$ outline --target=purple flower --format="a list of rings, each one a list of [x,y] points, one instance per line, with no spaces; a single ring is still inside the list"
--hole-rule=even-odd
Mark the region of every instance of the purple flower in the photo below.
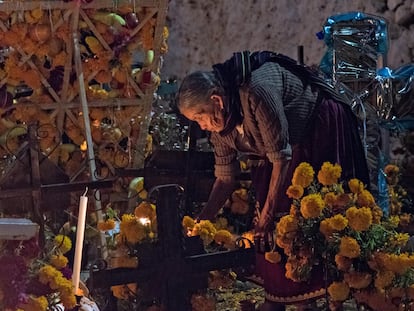
[[[73,272],[72,271],[69,267],[70,266],[67,266],[65,267],[60,270],[65,278],[70,280],[72,277]]]
[[[4,294],[4,303],[5,307],[14,309],[20,303],[25,301],[26,297],[25,293],[26,287],[26,282],[28,269],[25,262],[24,258],[20,256],[16,256],[11,254],[7,254],[0,257],[0,286]]]

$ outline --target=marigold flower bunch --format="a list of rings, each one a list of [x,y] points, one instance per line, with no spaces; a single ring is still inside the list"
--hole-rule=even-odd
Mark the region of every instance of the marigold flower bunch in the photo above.
[[[182,220],[183,233],[187,236],[200,236],[206,250],[214,249],[216,247],[222,247],[228,249],[233,249],[235,246],[235,239],[233,234],[227,226],[227,222],[225,218],[217,218],[217,221],[214,223],[208,220],[194,220],[191,216],[185,215]]]
[[[406,246],[410,235],[397,231],[400,220],[398,215],[385,216],[382,209],[378,206],[373,195],[360,180],[355,178],[348,180],[341,180],[342,169],[340,165],[325,162],[317,173],[309,163],[303,162],[295,170],[292,181],[286,192],[287,196],[292,199],[290,213],[282,217],[276,224],[275,237],[276,244],[282,249],[287,259],[285,263],[286,277],[298,282],[308,281],[318,266],[324,269],[328,278],[327,291],[332,302],[329,307],[333,310],[346,299],[356,298],[358,302],[377,306],[378,299],[388,299],[386,293],[397,288],[402,290],[393,293],[393,298],[397,298],[398,293],[414,287],[414,255],[408,252]],[[396,187],[396,175],[398,171],[393,165],[386,168],[391,183]],[[389,308],[398,298],[384,304]],[[374,302],[372,297],[377,297]],[[370,293],[364,296],[364,292]],[[397,303],[395,310],[399,307]]]
[[[120,216],[119,217],[117,212],[109,206],[106,209],[105,218],[97,223],[97,229],[104,232],[107,237],[107,243],[110,248],[114,249],[125,246],[132,247],[140,243],[156,240],[157,234],[157,229],[156,206],[144,200],[136,205],[133,213],[125,213]]]
[[[65,254],[72,249],[72,242],[69,237],[63,234],[53,235],[51,234],[46,237],[46,242],[44,248],[40,250],[36,237],[26,241],[5,241],[2,245],[2,251],[0,257],[0,310],[30,310],[43,311],[50,310],[55,304],[62,304],[65,308],[70,310],[76,306],[76,299],[71,279],[72,272],[68,265],[68,259]]]

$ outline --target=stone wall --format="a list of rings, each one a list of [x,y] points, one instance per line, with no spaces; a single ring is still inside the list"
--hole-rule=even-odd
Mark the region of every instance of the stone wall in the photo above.
[[[315,0],[311,1],[299,0],[172,0],[169,4],[169,10],[167,23],[170,28],[169,51],[165,57],[162,72],[164,77],[177,76],[179,80],[186,74],[197,69],[207,69],[213,64],[224,60],[231,56],[233,52],[241,50],[255,50],[264,49],[273,50],[297,58],[298,54],[298,46],[304,46],[304,62],[309,65],[318,65],[326,49],[325,42],[317,39],[316,34],[321,30],[328,17],[338,14],[350,12],[360,12],[379,16],[387,20],[389,38],[390,42],[386,65],[393,69],[405,64],[413,62],[414,54],[414,0]]]
[[[298,59],[298,47],[303,46],[305,65],[319,65],[327,49],[326,43],[315,35],[322,30],[328,17],[346,13],[357,12],[378,16],[387,21],[389,45],[384,64],[393,70],[405,65],[414,64],[414,0],[315,0],[311,1],[299,0],[170,0],[167,24],[170,30],[169,51],[165,56],[161,74],[165,78],[175,77],[180,81],[185,75],[194,70],[210,68],[212,64],[226,60],[236,51],[247,50],[272,50]],[[381,148],[388,149],[392,160],[403,168],[406,185],[414,195],[414,132],[410,131],[406,136],[399,135]],[[412,114],[414,110],[411,99],[413,91],[407,96],[405,111]],[[376,157],[371,166],[376,170]],[[375,135],[380,133],[374,128]]]

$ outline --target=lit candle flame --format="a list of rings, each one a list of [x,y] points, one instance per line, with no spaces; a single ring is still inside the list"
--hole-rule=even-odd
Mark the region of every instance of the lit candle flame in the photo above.
[[[139,222],[143,225],[146,226],[144,225],[149,225],[151,222],[149,218],[148,218],[142,217],[144,218],[139,218]]]

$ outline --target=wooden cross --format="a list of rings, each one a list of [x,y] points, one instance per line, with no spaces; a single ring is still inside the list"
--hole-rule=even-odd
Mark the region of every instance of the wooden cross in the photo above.
[[[123,268],[105,269],[92,271],[88,284],[92,292],[99,288],[107,288],[111,286],[132,283],[137,283],[139,288],[143,288],[149,290],[144,294],[159,301],[169,310],[178,310],[182,311],[191,310],[189,296],[194,290],[207,288],[207,276],[208,271],[239,267],[248,267],[255,263],[255,251],[253,247],[247,248],[241,247],[235,250],[229,250],[212,253],[205,253],[202,245],[197,243],[196,239],[186,238],[182,231],[181,218],[181,205],[184,193],[182,187],[176,184],[168,184],[153,188],[150,194],[156,196],[158,232],[158,242],[137,249],[139,264],[137,268]],[[157,287],[149,288],[144,285],[154,281]],[[108,306],[111,311],[117,310],[115,305]],[[102,311],[109,311],[108,308]]]

